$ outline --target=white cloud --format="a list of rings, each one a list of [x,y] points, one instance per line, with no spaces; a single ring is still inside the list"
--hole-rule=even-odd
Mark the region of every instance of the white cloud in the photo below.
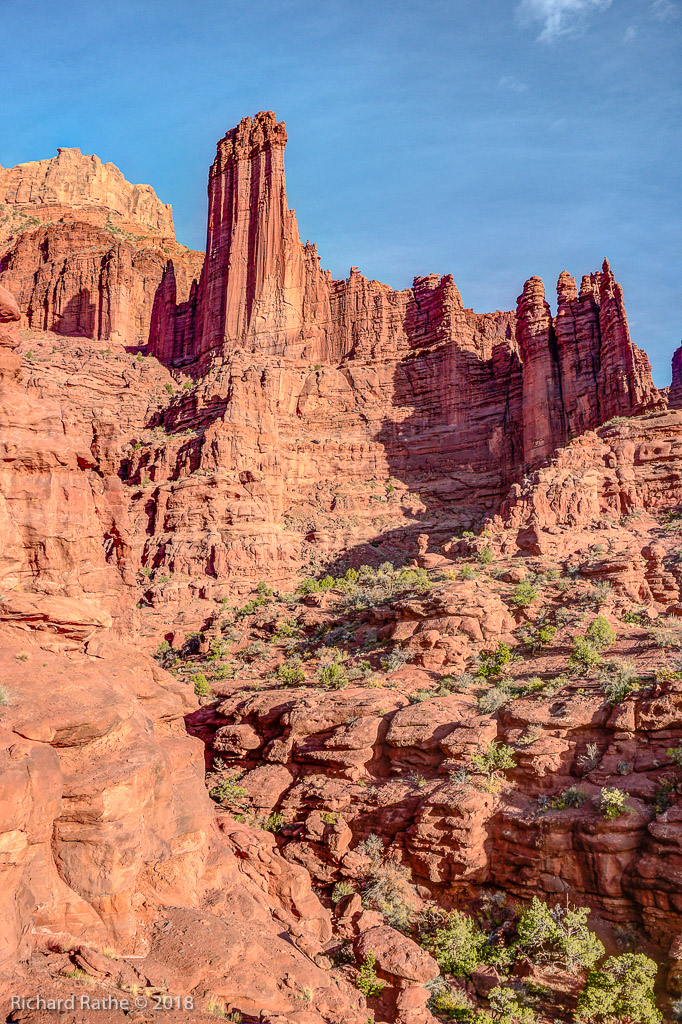
[[[527,91],[528,86],[525,82],[521,81],[514,76],[502,76],[499,80],[499,86],[504,89],[519,93]]]
[[[636,25],[631,25],[626,28],[624,35],[624,40],[626,43],[631,42],[636,38],[638,33],[638,29]]]
[[[653,13],[656,18],[663,21],[672,20],[679,17],[680,11],[678,5],[670,0],[653,0],[651,7]]]
[[[543,42],[550,43],[562,36],[574,35],[582,29],[585,17],[592,12],[604,9],[610,5],[613,0],[521,0],[516,12],[523,22],[539,22],[543,27],[538,39]],[[671,0],[654,0],[655,4],[667,4]]]

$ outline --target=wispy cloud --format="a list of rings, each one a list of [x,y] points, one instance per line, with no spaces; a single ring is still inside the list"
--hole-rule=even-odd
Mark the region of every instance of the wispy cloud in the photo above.
[[[529,85],[512,75],[508,76],[502,76],[499,80],[499,86],[504,89],[514,92],[521,93],[527,91]]]
[[[624,41],[627,43],[632,42],[636,38],[638,33],[638,29],[636,25],[629,25],[626,29],[624,36]]]
[[[671,0],[653,0],[651,7],[653,13],[655,17],[662,21],[672,20],[678,18],[680,14],[679,6]]]
[[[547,43],[553,42],[560,37],[578,34],[583,27],[585,17],[593,12],[607,8],[613,0],[521,0],[516,12],[523,22],[538,22],[543,27],[537,40]],[[654,4],[669,4],[671,0],[653,0]]]

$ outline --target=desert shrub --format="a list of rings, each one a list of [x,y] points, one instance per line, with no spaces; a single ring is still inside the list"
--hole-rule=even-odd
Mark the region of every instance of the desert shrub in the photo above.
[[[526,747],[531,745],[541,737],[542,733],[542,727],[532,724],[527,726],[523,733],[516,741],[516,746]]]
[[[209,696],[211,689],[210,685],[204,673],[198,672],[193,676],[194,691],[195,695],[199,697]]]
[[[500,675],[503,671],[505,666],[508,666],[514,659],[514,655],[511,649],[507,644],[500,642],[494,652],[485,652],[480,655],[479,664],[476,675],[482,678],[488,678]]]
[[[486,545],[486,546],[479,551],[477,557],[480,564],[486,565],[490,564],[494,559],[494,555],[490,547]]]
[[[232,664],[224,664],[211,671],[211,681],[229,679],[234,678],[235,670]]]
[[[328,574],[319,579],[308,578],[303,580],[296,589],[296,593],[304,596],[329,590],[333,588],[335,584],[335,580],[332,576]]]
[[[3,686],[0,686],[0,706],[8,704],[8,699],[7,692]]]
[[[578,756],[577,760],[579,765],[583,768],[587,775],[598,766],[601,759],[599,753],[597,744],[593,743],[587,744],[585,753]]]
[[[219,660],[227,655],[229,645],[223,638],[213,637],[209,642],[209,648],[207,656],[207,660],[213,661],[215,660]]]
[[[198,652],[202,638],[202,633],[195,631],[191,631],[186,634],[182,647],[181,652],[182,657],[190,657]]]
[[[658,968],[654,962],[643,954],[627,953],[608,958],[599,970],[590,971],[585,986],[578,999],[575,1020],[581,1024],[659,1024],[664,1018],[656,1007],[653,987]]]
[[[294,657],[286,661],[278,666],[276,671],[277,679],[285,685],[288,686],[296,685],[305,681],[305,672],[302,666],[302,662],[300,657]]]
[[[595,648],[601,649],[610,645],[616,640],[616,634],[613,628],[604,616],[598,615],[590,624],[586,632],[586,636]]]
[[[682,742],[676,748],[668,748],[666,751],[666,755],[671,762],[678,767],[682,769]]]
[[[339,689],[345,687],[348,683],[348,679],[346,671],[343,665],[336,661],[320,666],[317,672],[317,678],[323,687],[330,689]]]
[[[539,796],[538,803],[541,810],[561,810],[569,808],[579,808],[585,803],[587,796],[583,790],[576,786],[572,786],[553,797]]]
[[[535,1016],[533,1010],[519,1002],[519,994],[511,988],[497,986],[491,990],[488,997],[490,1007],[493,1013],[492,1020],[499,1024],[534,1024]]]
[[[543,623],[534,626],[529,624],[522,628],[519,632],[519,637],[526,646],[534,653],[548,646],[552,641],[557,631],[557,627],[548,623],[542,624]]]
[[[432,1012],[441,1019],[447,1021],[462,1021],[473,1020],[474,1007],[470,999],[464,991],[455,988],[444,982],[439,978],[432,989],[432,993],[428,1005]]]
[[[627,610],[622,613],[622,622],[629,624],[644,625],[647,621],[646,617],[644,613],[644,608],[640,611]]]
[[[378,835],[371,833],[367,838],[359,843],[356,851],[361,854],[369,857],[372,869],[381,864],[384,852],[384,844],[382,840]]]
[[[479,696],[477,700],[479,710],[484,714],[493,714],[501,707],[512,699],[510,692],[498,687],[494,687]]]
[[[360,966],[357,981],[356,980],[357,987],[367,998],[378,994],[382,991],[385,986],[385,982],[377,977],[376,970],[376,960],[374,954],[369,950]]]
[[[534,963],[547,963],[572,973],[592,968],[604,953],[604,946],[586,926],[591,911],[586,907],[572,907],[567,903],[565,907],[558,904],[551,908],[534,896],[531,903],[522,913],[517,924],[517,930],[519,945]]]
[[[333,888],[331,895],[331,901],[335,904],[339,902],[345,897],[354,893],[356,888],[348,881],[343,880],[336,883]]]
[[[667,811],[672,802],[672,794],[675,788],[675,784],[673,780],[669,779],[663,779],[655,789],[653,799],[653,807],[655,816],[659,816]]]
[[[440,677],[439,684],[438,695],[443,696],[453,692],[462,692],[476,683],[476,677],[468,672],[464,672],[458,675],[447,674]]]
[[[516,762],[513,749],[506,744],[493,741],[483,750],[471,755],[471,763],[474,770],[489,777],[498,772],[502,772],[515,766]]]
[[[385,672],[393,672],[404,666],[409,660],[408,653],[399,648],[393,650],[381,659],[381,666]]]
[[[277,642],[284,639],[293,637],[297,635],[299,631],[298,625],[295,619],[290,619],[286,620],[283,620],[278,623],[273,633],[273,640]]]
[[[529,606],[540,594],[529,580],[522,580],[516,587],[511,598],[512,603],[518,608],[524,608]]]
[[[278,811],[274,811],[268,816],[263,824],[263,830],[275,833],[279,831],[285,823],[286,819],[283,813]]]
[[[243,787],[238,784],[244,773],[238,770],[229,771],[210,791],[210,796],[220,804],[231,809],[238,807],[241,801],[248,796],[248,791]]]
[[[438,962],[442,972],[450,973],[456,977],[467,976],[481,963],[485,960],[484,949],[487,939],[485,933],[479,929],[474,920],[459,910],[443,913],[440,925],[421,939],[422,944]]]
[[[460,575],[462,580],[471,580],[476,578],[477,574],[473,568],[469,565],[464,564],[460,571]]]
[[[409,694],[410,703],[420,703],[437,695],[435,691],[424,689],[420,689],[413,691]]]
[[[599,673],[599,678],[607,699],[614,705],[621,702],[631,693],[640,688],[639,678],[634,670],[634,663],[628,659],[615,658],[610,660]]]
[[[161,667],[165,669],[169,669],[173,667],[180,656],[178,651],[176,651],[168,641],[164,640],[158,646],[155,652],[154,657]]]
[[[602,664],[602,658],[597,648],[585,637],[578,637],[574,639],[572,654],[569,659],[569,663],[575,670],[586,672],[593,668]]]
[[[243,619],[255,613],[259,608],[268,603],[266,597],[260,596],[250,600],[241,608],[236,610],[235,615],[237,619]]]
[[[588,595],[588,599],[595,608],[598,609],[607,602],[613,592],[613,586],[607,581],[601,581],[593,585]]]
[[[602,816],[608,820],[614,820],[628,812],[627,806],[625,802],[629,794],[615,787],[603,787],[600,792],[597,805]]]
[[[237,653],[237,656],[242,660],[250,663],[270,653],[268,647],[262,640],[256,640]]]
[[[409,881],[409,869],[391,860],[387,860],[377,866],[374,866],[370,882],[365,888],[363,894],[363,903],[373,906],[380,911],[391,926],[401,930],[410,929],[414,915],[413,903],[415,895],[414,890]]]

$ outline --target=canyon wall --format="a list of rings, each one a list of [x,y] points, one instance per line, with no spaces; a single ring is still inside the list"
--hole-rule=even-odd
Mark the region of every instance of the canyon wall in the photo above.
[[[104,164],[95,156],[85,156],[77,149],[60,149],[56,158],[0,169],[0,280],[17,298],[22,314],[22,325],[66,336],[119,341],[133,345],[145,345],[149,336],[155,298],[165,275],[169,257],[173,256],[177,298],[188,298],[192,281],[199,276],[204,255],[176,244],[171,207],[161,203],[149,185],[131,185],[113,164]]]
[[[220,141],[209,179],[209,206],[206,262],[192,303],[173,305],[171,284],[150,337],[151,351],[170,366],[197,363],[204,369],[212,360],[227,361],[238,349],[259,356],[351,366],[375,360],[395,360],[395,378],[447,375],[447,386],[435,412],[441,427],[457,433],[467,450],[504,435],[505,458],[513,474],[538,463],[567,438],[617,415],[628,415],[660,405],[647,358],[630,340],[621,291],[606,260],[601,271],[583,278],[579,296],[573,279],[564,271],[558,282],[558,315],[552,318],[539,277],[527,281],[515,312],[478,315],[465,308],[451,276],[416,278],[411,288],[397,291],[362,276],[354,267],[345,281],[333,281],[321,268],[315,245],[300,243],[294,212],[288,208],[284,172],[285,127],[270,111],[242,121]],[[408,384],[405,397],[417,416],[428,416],[429,399]],[[463,396],[475,427],[468,437],[454,410],[456,392]],[[506,362],[501,394],[496,377]],[[478,406],[485,407],[487,422],[481,425]]]

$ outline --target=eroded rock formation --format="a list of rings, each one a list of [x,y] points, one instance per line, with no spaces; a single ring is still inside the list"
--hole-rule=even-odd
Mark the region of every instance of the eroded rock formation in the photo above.
[[[428,275],[399,292],[351,270],[346,281],[332,281],[312,244],[302,245],[283,179],[286,131],[272,113],[262,113],[226,133],[210,173],[207,258],[176,245],[169,208],[95,159],[64,150],[56,160],[0,171],[6,207],[30,210],[42,225],[15,216],[0,243],[0,286],[0,832],[0,871],[10,899],[2,904],[0,958],[9,986],[83,969],[106,991],[191,991],[198,1000],[197,1020],[210,1005],[276,1024],[365,1024],[370,1011],[355,985],[358,965],[333,967],[326,954],[344,944],[357,962],[372,953],[383,989],[373,1007],[385,1024],[432,1024],[424,986],[437,972],[433,959],[354,893],[329,908],[330,887],[339,880],[361,886],[375,864],[363,843],[376,833],[396,878],[409,876],[416,905],[472,899],[488,884],[522,900],[538,893],[588,902],[609,927],[635,922],[672,959],[681,924],[678,785],[666,750],[680,739],[680,680],[662,672],[647,622],[661,619],[666,636],[682,611],[674,531],[682,495],[681,414],[664,410],[645,357],[630,340],[621,292],[607,263],[577,286],[565,271],[558,281],[558,313],[553,317],[538,277],[526,282],[516,311],[477,314],[465,307],[451,276]],[[575,583],[572,601],[583,610],[605,595],[623,655],[635,648],[645,688],[611,705],[594,683],[566,676],[572,634],[560,616],[565,574]],[[412,559],[428,586],[344,610],[324,591],[302,600],[271,595],[250,615],[225,608],[262,582],[291,589],[305,572]],[[547,620],[557,625],[554,647],[534,659],[534,685],[488,711],[476,691],[438,691],[440,674],[468,672],[499,645],[529,651],[522,629]],[[281,636],[292,637],[314,660],[334,644],[357,672],[353,685],[326,693],[312,674],[298,687],[280,686]],[[465,779],[471,755],[495,739],[516,750],[515,767],[499,790]],[[206,797],[204,749],[214,786],[239,767],[247,820],[236,821],[228,799],[220,809]],[[596,811],[600,788],[616,785],[626,772],[631,812],[614,826]],[[537,802],[578,781],[586,788],[586,808],[554,813]],[[174,657],[192,647],[175,679],[147,656],[163,639]],[[515,586],[541,578],[544,607],[514,603]],[[381,686],[384,648],[396,654],[403,671]],[[199,665],[221,700],[195,698]],[[273,812],[285,818],[276,840],[259,828]],[[234,657],[214,674],[233,628]],[[593,743],[599,756],[588,773],[583,758]],[[678,358],[669,404],[680,390]],[[651,810],[662,784],[666,803]]]

